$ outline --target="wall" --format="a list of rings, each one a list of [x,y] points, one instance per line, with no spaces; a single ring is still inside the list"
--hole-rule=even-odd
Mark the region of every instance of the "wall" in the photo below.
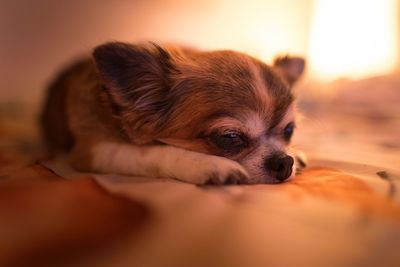
[[[309,8],[311,0],[251,0],[247,1],[211,0],[186,1],[182,0],[147,1],[143,0],[130,1],[118,0],[113,1],[97,0],[70,1],[34,0],[0,1],[0,98],[1,102],[14,100],[34,102],[41,98],[45,85],[58,69],[82,53],[90,51],[94,45],[110,40],[138,41],[149,40],[183,43],[203,48],[231,48],[249,52],[268,61],[277,53],[289,52],[297,54],[305,54],[308,46],[307,31],[310,17]]]

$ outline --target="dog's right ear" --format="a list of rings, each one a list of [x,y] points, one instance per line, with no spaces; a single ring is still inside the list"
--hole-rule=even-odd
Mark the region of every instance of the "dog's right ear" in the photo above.
[[[125,110],[134,111],[147,121],[150,120],[158,120],[157,116],[161,113],[166,112],[168,98],[169,88],[169,75],[173,68],[172,60],[169,53],[159,46],[153,43],[147,46],[134,45],[118,42],[111,42],[96,47],[93,53],[93,57],[105,89],[109,92],[114,102]]]

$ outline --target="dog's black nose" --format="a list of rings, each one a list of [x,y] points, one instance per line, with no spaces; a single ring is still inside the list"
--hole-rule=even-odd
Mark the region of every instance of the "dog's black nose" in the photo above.
[[[265,165],[266,169],[275,174],[277,179],[280,181],[283,181],[289,178],[292,172],[292,169],[294,162],[293,158],[287,155],[283,154],[274,154],[266,160]]]

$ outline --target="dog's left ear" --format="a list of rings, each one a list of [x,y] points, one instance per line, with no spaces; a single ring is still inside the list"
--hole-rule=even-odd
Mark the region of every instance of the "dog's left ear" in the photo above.
[[[305,67],[305,61],[302,57],[298,57],[282,56],[284,57],[279,57],[275,58],[273,67],[276,72],[288,83],[291,88],[295,82],[300,78],[304,71]]]

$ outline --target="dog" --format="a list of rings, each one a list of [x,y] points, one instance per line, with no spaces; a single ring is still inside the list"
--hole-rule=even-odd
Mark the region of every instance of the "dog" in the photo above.
[[[248,55],[230,50],[212,51],[202,51],[185,47],[163,46],[154,43],[134,44],[111,42],[100,45],[93,50],[92,56],[82,60],[67,69],[50,85],[41,118],[44,137],[51,152],[66,152],[72,166],[81,171],[152,177],[171,178],[190,183],[201,185],[280,183],[294,176],[296,165],[290,143],[295,127],[295,103],[292,87],[303,73],[305,62],[302,58],[285,56],[277,58],[272,67]]]

